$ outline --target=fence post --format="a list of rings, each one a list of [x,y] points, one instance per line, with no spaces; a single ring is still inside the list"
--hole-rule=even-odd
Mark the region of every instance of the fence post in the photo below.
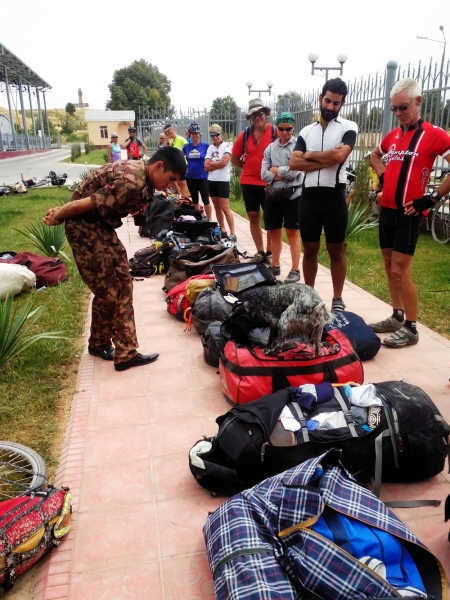
[[[394,84],[398,63],[392,60],[387,63],[386,67],[385,88],[385,95],[383,115],[382,130],[382,140],[386,135],[392,128],[392,113],[390,109],[391,105],[390,98],[390,93],[392,88]]]
[[[241,131],[241,109],[238,107],[236,111],[236,129],[235,133],[236,137],[236,139]]]

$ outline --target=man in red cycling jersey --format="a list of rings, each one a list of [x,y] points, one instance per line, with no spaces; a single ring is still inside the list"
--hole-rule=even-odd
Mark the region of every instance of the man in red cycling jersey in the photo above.
[[[433,194],[425,194],[427,183],[436,157],[440,156],[450,162],[450,136],[441,128],[420,119],[420,108],[422,101],[421,91],[416,81],[404,78],[394,85],[391,92],[392,109],[401,125],[388,133],[371,155],[371,163],[383,185],[379,226],[379,241],[384,261],[393,309],[393,315],[371,326],[376,333],[389,332],[393,334],[383,340],[385,347],[398,348],[418,343],[418,334],[416,325],[417,313],[417,292],[411,277],[411,265],[417,241],[422,212],[431,207],[450,191],[450,175]]]

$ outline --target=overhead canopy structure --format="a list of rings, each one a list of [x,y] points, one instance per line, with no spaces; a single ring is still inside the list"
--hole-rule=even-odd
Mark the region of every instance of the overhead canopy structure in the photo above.
[[[42,90],[47,89],[51,89],[51,86],[2,44],[0,42],[0,82],[4,82],[6,78],[5,69],[6,66],[9,83],[14,85],[27,84]]]

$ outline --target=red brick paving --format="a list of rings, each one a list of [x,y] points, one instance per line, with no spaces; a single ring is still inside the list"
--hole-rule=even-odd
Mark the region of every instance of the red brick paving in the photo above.
[[[196,484],[188,468],[188,449],[205,434],[210,435],[216,432],[215,418],[230,408],[221,395],[217,371],[204,363],[201,344],[196,332],[184,333],[183,325],[168,314],[161,289],[163,277],[154,277],[135,283],[135,312],[141,351],[158,351],[162,354],[157,362],[149,366],[120,373],[114,372],[112,364],[84,353],[81,360],[77,384],[56,483],[71,486],[74,496],[74,526],[68,538],[41,566],[34,600],[149,600],[213,600],[214,593],[202,536],[202,526],[209,511],[214,510],[223,500],[213,498]],[[419,346],[396,350],[382,348],[374,360],[364,363],[366,382],[402,378],[421,386],[428,392],[446,417],[450,421],[449,368],[450,342],[421,325]],[[396,511],[450,570],[450,545],[447,541],[448,526],[443,523],[443,506]],[[433,498],[444,499],[449,492],[450,477],[445,473],[419,484],[382,486],[383,499]],[[388,305],[348,282],[343,293],[348,307],[370,321],[385,317],[389,312]],[[138,236],[130,220],[119,231],[130,255],[149,241]],[[330,273],[320,266],[317,281],[317,289],[328,303],[331,299]],[[239,246],[253,252],[247,221],[236,216]],[[283,251],[282,274],[289,272],[288,252]]]

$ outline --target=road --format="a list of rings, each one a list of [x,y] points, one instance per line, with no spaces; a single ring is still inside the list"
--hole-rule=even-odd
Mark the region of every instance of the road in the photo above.
[[[88,168],[92,168],[92,165],[82,165],[66,163],[62,162],[64,158],[70,156],[70,146],[55,150],[51,150],[47,152],[0,160],[0,185],[7,184],[13,184],[20,180],[21,174],[23,174],[24,179],[39,178],[45,177],[52,170],[59,174],[68,173],[67,184],[71,184],[73,180],[78,179],[81,173]]]

